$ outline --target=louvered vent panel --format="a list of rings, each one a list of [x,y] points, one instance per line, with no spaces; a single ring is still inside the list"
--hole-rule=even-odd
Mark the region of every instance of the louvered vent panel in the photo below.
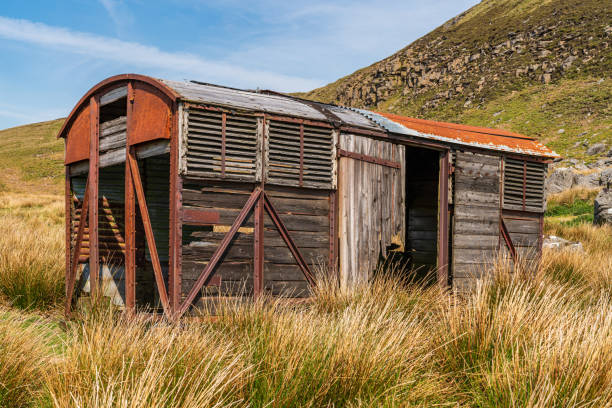
[[[214,110],[190,110],[188,114],[187,161],[187,171],[188,175],[251,181],[255,179],[257,151],[257,118],[253,116],[232,114]]]
[[[269,128],[267,180],[269,183],[327,189],[332,187],[333,156],[333,137],[331,128],[297,123],[277,121],[271,121],[267,123]]]
[[[504,207],[511,209],[519,209],[540,211],[543,206],[544,188],[546,165],[538,163],[506,158],[504,169]]]

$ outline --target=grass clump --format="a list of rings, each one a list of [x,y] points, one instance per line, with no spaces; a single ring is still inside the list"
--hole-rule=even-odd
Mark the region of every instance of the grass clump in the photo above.
[[[15,408],[32,406],[42,391],[42,377],[47,367],[50,353],[45,339],[32,323],[27,321],[26,317],[15,313],[4,307],[0,307],[0,407],[11,407]]]
[[[547,201],[547,210],[545,214],[549,222],[556,222],[568,227],[575,226],[582,224],[592,224],[594,213],[594,200],[600,189],[574,188],[558,194],[551,195]]]
[[[23,309],[52,309],[64,299],[64,232],[62,226],[63,204],[54,196],[35,196],[16,194],[2,194],[0,200],[0,296],[14,306]]]

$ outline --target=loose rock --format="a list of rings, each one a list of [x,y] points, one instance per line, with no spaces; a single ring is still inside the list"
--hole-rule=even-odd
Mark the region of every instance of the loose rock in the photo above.
[[[594,204],[594,224],[599,225],[608,224],[612,225],[612,190],[608,188],[604,188],[598,195],[595,199]]]
[[[606,150],[607,146],[603,143],[596,143],[589,147],[586,152],[587,155],[594,155],[602,153]]]
[[[558,250],[567,249],[571,251],[584,252],[583,246],[581,242],[571,241],[552,235],[548,236],[545,236],[543,242],[543,248],[552,249]]]

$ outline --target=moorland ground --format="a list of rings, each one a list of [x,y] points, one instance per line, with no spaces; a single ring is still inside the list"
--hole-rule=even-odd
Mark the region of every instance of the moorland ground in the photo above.
[[[510,274],[508,265],[501,259],[492,271],[497,279],[483,282],[473,294],[457,298],[434,287],[406,286],[391,278],[378,280],[349,290],[338,289],[334,282],[322,279],[310,303],[290,306],[272,299],[223,306],[213,320],[207,314],[184,320],[178,325],[138,318],[128,319],[101,299],[83,302],[72,321],[64,322],[61,312],[64,273],[63,202],[60,195],[42,195],[29,192],[2,192],[0,201],[0,407],[94,407],[243,406],[463,406],[597,407],[612,406],[612,228],[591,226],[587,217],[592,208],[593,192],[581,189],[552,198],[545,231],[584,243],[585,253],[565,251],[545,252],[541,265],[522,265],[521,270]]]

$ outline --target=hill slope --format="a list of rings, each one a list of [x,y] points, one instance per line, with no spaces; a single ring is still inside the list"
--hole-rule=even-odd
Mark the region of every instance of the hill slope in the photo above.
[[[579,158],[584,156],[583,140],[591,144],[596,141],[612,142],[612,81],[609,76],[612,69],[612,9],[600,0],[485,0],[389,57],[326,86],[301,95],[307,98],[350,106],[370,108],[418,117],[504,128],[538,137],[563,154]]]
[[[63,123],[64,118],[50,121],[21,126],[0,131],[0,191],[50,193],[58,193],[62,191],[63,185],[63,140],[55,138]]]

